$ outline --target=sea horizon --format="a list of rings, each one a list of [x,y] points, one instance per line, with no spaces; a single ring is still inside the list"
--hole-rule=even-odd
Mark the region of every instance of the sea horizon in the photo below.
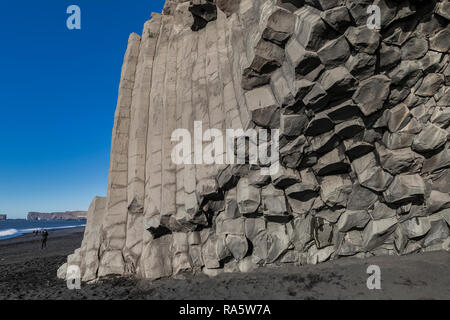
[[[18,237],[22,235],[27,234],[33,233],[33,231],[40,231],[44,229],[51,230],[66,229],[86,226],[86,220],[39,220],[17,219],[8,219],[6,220],[0,221],[0,240],[3,240]]]

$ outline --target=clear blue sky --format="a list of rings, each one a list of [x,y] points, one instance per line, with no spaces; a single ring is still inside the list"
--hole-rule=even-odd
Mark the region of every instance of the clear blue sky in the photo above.
[[[106,194],[111,135],[122,62],[129,34],[133,32],[141,34],[144,22],[150,18],[151,12],[161,12],[164,0],[135,1],[131,0],[1,0],[0,5],[0,37],[2,45],[0,51],[0,213],[8,214],[9,218],[24,218],[29,211],[47,212],[73,210],[86,210],[94,196]],[[73,4],[81,8],[81,30],[68,30],[66,26],[67,7]]]

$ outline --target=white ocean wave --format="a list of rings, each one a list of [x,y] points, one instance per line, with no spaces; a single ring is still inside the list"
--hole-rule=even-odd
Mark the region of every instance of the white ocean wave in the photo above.
[[[13,228],[4,230],[0,230],[0,239],[5,238],[10,238],[18,236],[25,234],[31,233],[34,231],[41,231],[45,229],[48,230],[53,230],[68,229],[80,227],[85,227],[85,223],[84,225],[70,225],[66,226],[48,227],[40,227],[21,229],[18,230]]]
[[[20,232],[25,233],[30,233],[34,231],[38,231],[42,229],[40,228],[30,228],[28,229],[20,229]]]
[[[46,227],[41,228],[37,228],[37,230],[44,230],[44,229],[48,230],[52,230],[67,229],[80,227],[84,227],[87,225],[83,224],[85,225],[76,225],[64,226],[52,227],[44,228]],[[21,231],[23,231],[22,229]]]
[[[11,236],[16,234],[20,232],[16,229],[8,229],[6,230],[0,230],[0,237],[2,237]]]

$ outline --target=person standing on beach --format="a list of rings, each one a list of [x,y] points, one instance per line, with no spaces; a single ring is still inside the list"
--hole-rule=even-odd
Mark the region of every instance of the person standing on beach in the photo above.
[[[44,229],[44,231],[42,233],[42,239],[41,250],[45,248],[46,248],[46,244],[48,235],[48,233],[46,229]]]

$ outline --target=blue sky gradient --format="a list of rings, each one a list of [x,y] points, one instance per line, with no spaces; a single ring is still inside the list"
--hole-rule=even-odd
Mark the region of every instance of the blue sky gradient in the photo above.
[[[0,2],[0,38],[2,42],[0,53],[0,96],[1,100],[0,135],[0,213],[7,214],[9,218],[24,218],[29,211],[47,212],[73,210],[86,210],[94,196],[106,194],[111,136],[122,62],[129,34],[133,32],[141,34],[144,22],[150,18],[151,12],[161,12],[165,0],[130,1],[120,0],[25,0],[19,1],[5,0]],[[68,30],[66,26],[67,7],[73,4],[81,7],[81,30]]]

